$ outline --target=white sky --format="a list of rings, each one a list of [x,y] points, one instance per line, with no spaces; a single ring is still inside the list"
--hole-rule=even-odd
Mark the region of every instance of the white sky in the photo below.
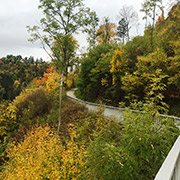
[[[41,11],[42,10],[38,9],[39,0],[0,0],[0,58],[6,56],[10,54],[17,55],[21,55],[24,57],[35,56],[33,57],[38,58],[42,57],[44,60],[48,60],[48,56],[41,47],[39,43],[33,44],[27,41],[30,35],[27,31],[26,26],[29,25],[33,26],[37,24],[42,17]],[[119,11],[123,5],[133,5],[134,9],[139,15],[139,20],[141,24],[139,27],[139,34],[143,34],[143,30],[144,24],[143,26],[142,18],[143,14],[138,10],[141,9],[141,4],[144,0],[85,0],[84,2],[87,7],[89,7],[96,12],[101,21],[103,17],[109,17],[112,22],[116,22],[116,19]],[[78,40],[81,46],[85,46],[84,36],[77,36]],[[134,31],[134,35],[137,35],[137,32]],[[166,2],[169,0],[163,0]]]

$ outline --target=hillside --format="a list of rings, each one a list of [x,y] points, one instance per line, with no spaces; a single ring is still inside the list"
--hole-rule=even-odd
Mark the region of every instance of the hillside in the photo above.
[[[176,139],[180,135],[180,130],[175,121],[159,114],[170,114],[180,116],[179,110],[180,104],[180,5],[173,6],[166,19],[162,13],[157,22],[146,27],[143,36],[137,36],[132,39],[124,31],[119,38],[116,25],[107,18],[97,29],[98,21],[96,13],[85,7],[81,0],[50,0],[41,0],[39,8],[43,10],[45,18],[40,21],[40,26],[28,27],[32,37],[31,41],[40,40],[44,48],[49,47],[52,63],[46,63],[42,59],[36,60],[32,57],[26,58],[10,55],[0,59],[0,180],[32,180],[36,179],[51,180],[86,180],[153,180]],[[92,102],[96,102],[100,104],[96,112],[90,112],[82,105],[69,100],[66,96],[66,91],[76,87],[76,95],[80,98]],[[84,32],[89,33],[89,48],[86,53],[79,56],[75,56],[78,46],[77,40],[72,35],[85,27]],[[122,121],[104,116],[102,103],[128,109],[122,112]],[[160,3],[160,0],[151,2]],[[130,108],[138,111],[129,111]]]
[[[119,45],[115,43],[101,44],[98,45],[89,51],[84,59],[83,59],[79,76],[77,95],[82,99],[95,102],[100,100],[107,104],[119,106],[119,102],[123,102],[127,107],[131,102],[138,101],[144,101],[149,95],[152,88],[151,85],[154,81],[158,81],[156,87],[162,83],[164,84],[164,89],[161,91],[164,97],[163,100],[165,102],[170,106],[170,110],[169,114],[175,115],[179,115],[179,111],[180,101],[179,97],[180,93],[179,59],[180,33],[179,29],[180,23],[180,6],[175,5],[169,13],[167,19],[159,18],[159,19],[155,26],[153,36],[154,42],[153,51],[151,48],[151,26],[147,27],[144,33],[144,36],[137,36],[124,45]]]

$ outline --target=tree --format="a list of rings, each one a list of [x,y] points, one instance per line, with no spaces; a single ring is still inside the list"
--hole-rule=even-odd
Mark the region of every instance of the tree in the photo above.
[[[144,0],[143,4],[142,2],[142,7],[141,11],[145,13],[145,16],[142,18],[146,20],[146,26],[147,28],[148,17],[153,21],[150,23],[151,29],[151,44],[152,52],[154,48],[153,39],[153,35],[156,19],[157,15],[157,11],[158,9],[162,11],[162,15],[163,13],[163,9],[162,0]]]
[[[46,62],[41,61],[37,60],[35,61],[33,57],[26,58],[28,57],[23,58],[20,56],[7,55],[9,56],[1,58],[0,63],[0,101],[3,100],[13,100],[22,90],[24,88],[36,77],[40,77],[44,74],[45,70],[48,66],[48,63]]]
[[[118,33],[119,37],[123,39],[123,45],[125,42],[125,38],[127,35],[128,29],[128,25],[125,19],[123,17],[119,22],[119,26],[117,28]]]
[[[3,94],[5,93],[5,89],[3,88],[1,84],[0,85],[0,104],[3,99]]]
[[[154,43],[156,46],[157,47],[163,47],[168,56],[168,57],[173,56],[174,56],[174,52],[172,44],[175,41],[179,40],[180,30],[180,5],[176,4],[177,5],[174,5],[168,13],[168,16],[164,21],[158,22],[154,30],[154,34],[155,34],[157,38],[155,40],[154,38]]]
[[[105,17],[104,19],[104,23],[101,25],[97,31],[97,42],[100,44],[104,43],[107,44],[113,41],[115,36],[117,35],[116,28],[115,30],[116,25],[114,23],[110,23],[110,22],[109,18]]]
[[[110,62],[112,58],[112,55],[117,46],[116,44],[107,44],[103,43],[95,47],[89,51],[89,52],[82,62],[81,67],[81,69],[78,80],[78,90],[80,95],[84,100],[93,101],[94,101],[103,96],[108,88],[112,86],[112,76],[110,72]]]
[[[132,26],[136,21],[137,23],[138,18],[138,14],[134,11],[132,6],[128,6],[124,5],[120,10],[119,12],[118,19],[120,19],[118,28],[120,37],[122,36],[123,37],[123,41],[124,41],[124,37],[127,37],[127,41],[129,41],[130,37],[129,32],[132,27]]]
[[[89,49],[90,49],[94,47],[95,47],[96,42],[97,34],[96,35],[98,25],[99,23],[99,19],[96,14],[97,13],[93,12],[91,14],[91,18],[90,22],[87,27],[87,28],[83,31],[87,33],[88,37],[87,36],[87,41],[89,44]]]
[[[59,120],[57,132],[59,132],[61,121],[61,107],[62,101],[63,81],[63,77],[68,65],[74,54],[76,48],[76,44],[74,40],[72,35],[80,30],[84,27],[90,22],[91,18],[90,9],[84,7],[83,0],[40,0],[40,4],[39,8],[43,10],[43,14],[45,15],[45,18],[41,19],[39,26],[35,26],[31,29],[28,25],[28,29],[32,34],[32,40],[40,40],[42,45],[44,49],[49,55],[61,71],[61,79],[59,107]]]
[[[122,48],[120,49],[116,49],[113,54],[111,62],[110,61],[111,67],[110,72],[112,73],[113,79],[113,84],[115,84],[117,80],[121,79],[120,77],[126,73],[124,72],[128,70],[127,63],[128,65],[127,60],[125,56],[124,49]]]
[[[138,59],[136,65],[136,71],[135,69],[133,73],[131,73],[127,71],[125,76],[123,77],[122,78],[122,88],[126,93],[126,97],[124,98],[131,100],[131,101],[136,100],[142,100],[149,90],[152,89],[151,84],[152,84],[151,79],[154,75],[157,69],[160,69],[159,76],[166,76],[167,74],[167,69],[169,62],[167,58],[167,55],[160,49],[156,49],[156,51],[146,56],[138,56]]]

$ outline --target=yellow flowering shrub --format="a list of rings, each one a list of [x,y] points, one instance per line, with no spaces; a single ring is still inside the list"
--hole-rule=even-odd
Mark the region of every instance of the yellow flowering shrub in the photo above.
[[[76,137],[73,126],[69,127],[70,135],[70,141],[66,145],[62,145],[61,141],[59,136],[52,131],[48,125],[44,127],[40,126],[35,128],[28,132],[23,141],[17,144],[15,143],[9,144],[8,155],[9,160],[4,167],[3,171],[0,175],[0,179],[7,180],[33,180],[48,179],[55,180],[60,179],[64,180],[73,179],[77,179],[78,176],[80,176],[81,171],[84,167],[83,158],[86,152],[84,147],[80,147],[75,143],[74,138]]]

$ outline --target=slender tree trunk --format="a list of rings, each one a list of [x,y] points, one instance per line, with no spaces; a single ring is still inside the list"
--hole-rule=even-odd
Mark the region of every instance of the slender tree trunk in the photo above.
[[[129,42],[130,38],[129,34],[129,30],[128,29],[127,36],[127,42]]]
[[[153,21],[151,29],[151,43],[152,53],[154,49],[154,41],[153,37],[154,31],[155,22],[156,12],[156,5],[154,6],[153,15]]]
[[[59,117],[58,124],[57,133],[61,132],[60,131],[61,122],[62,116],[62,101],[63,87],[63,82],[64,72],[64,68],[63,68],[61,73],[60,88],[59,103]]]
[[[125,43],[125,36],[123,36],[123,46]]]
[[[129,32],[131,27],[129,27],[129,23],[127,19],[126,18],[127,24],[127,42],[129,42],[130,38]]]

